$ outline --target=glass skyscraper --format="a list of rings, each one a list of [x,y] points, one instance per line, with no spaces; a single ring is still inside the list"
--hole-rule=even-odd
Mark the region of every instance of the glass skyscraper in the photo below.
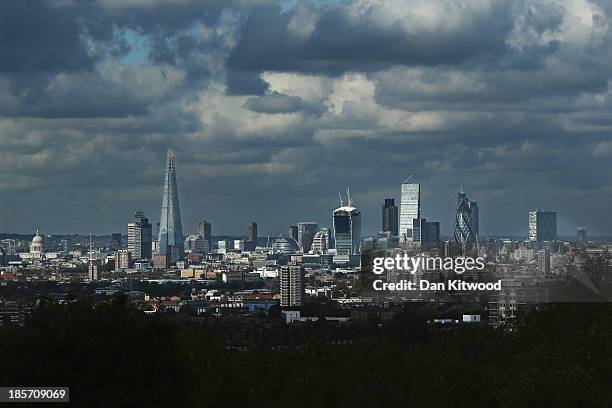
[[[333,223],[334,235],[336,254],[341,257],[348,259],[350,255],[359,255],[361,242],[361,212],[352,206],[342,206],[333,211]]]
[[[557,213],[552,211],[542,211],[538,209],[529,212],[529,240],[537,242],[552,241],[557,240]]]
[[[130,253],[133,260],[148,260],[152,259],[152,226],[142,211],[139,210],[134,213],[134,222],[128,224],[128,250]]]
[[[576,242],[578,244],[582,245],[587,243],[587,232],[585,227],[577,227]]]
[[[478,205],[474,202],[470,202],[462,190],[457,196],[458,204],[456,215],[454,230],[454,240],[456,245],[461,249],[463,254],[466,252],[471,251],[478,239],[478,230],[479,226],[478,217]]]
[[[183,236],[180,212],[178,192],[176,177],[175,158],[173,149],[169,147],[167,155],[166,171],[164,181],[158,242],[158,250],[160,255],[165,257],[166,265],[174,263],[178,260],[183,258],[184,252],[184,240]]]
[[[314,222],[301,222],[297,224],[297,231],[298,237],[297,241],[300,249],[303,253],[310,251],[315,233],[318,231],[318,224]]]
[[[397,206],[395,206],[393,198],[386,198],[382,207],[382,225],[381,232],[390,232],[392,236],[398,236],[398,210]]]
[[[402,240],[409,241],[413,240],[412,239],[413,220],[421,218],[420,203],[420,184],[414,184],[408,183],[410,177],[401,184],[400,211],[399,235]]]

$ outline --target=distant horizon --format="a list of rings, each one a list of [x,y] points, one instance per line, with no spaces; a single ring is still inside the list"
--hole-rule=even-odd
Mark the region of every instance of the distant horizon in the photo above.
[[[490,239],[499,240],[507,239],[528,241],[528,235],[521,236],[519,235],[494,235],[481,236],[480,242]],[[75,236],[87,238],[91,234],[87,233],[55,233],[47,234],[41,231],[42,237],[71,237]],[[587,237],[588,241],[612,241],[612,232],[608,235],[589,235],[587,229]],[[36,233],[21,233],[1,232],[0,230],[0,239],[6,239],[1,237],[6,236],[33,237]],[[212,238],[218,238],[239,239],[244,238],[244,234],[212,234]],[[281,235],[288,235],[288,231],[274,234],[258,234],[258,241],[264,240],[269,236],[271,240]],[[557,238],[558,241],[574,241],[577,235],[573,235],[559,235]],[[112,233],[102,234],[98,234],[92,233],[92,237],[99,238],[111,237]],[[440,239],[445,241],[453,239],[452,235],[441,235]],[[376,237],[377,233],[373,235],[362,235],[361,238]],[[127,233],[122,233],[122,238],[127,237]],[[195,233],[185,235],[186,238],[189,235],[195,235]]]

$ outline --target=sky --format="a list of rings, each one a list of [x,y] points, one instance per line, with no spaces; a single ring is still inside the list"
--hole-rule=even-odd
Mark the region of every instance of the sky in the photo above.
[[[165,156],[168,146],[174,146],[184,234],[191,233],[200,218],[211,221],[214,234],[245,234],[247,222],[258,221],[260,235],[285,233],[291,223],[313,220],[329,227],[339,194],[349,187],[356,207],[361,210],[364,235],[380,230],[382,202],[389,196],[399,202],[400,183],[409,175],[422,186],[422,217],[440,222],[443,235],[451,232],[460,185],[470,199],[479,203],[481,235],[527,235],[528,211],[535,208],[558,210],[559,234],[573,235],[577,226],[585,226],[591,235],[612,234],[612,90],[612,3],[606,1],[440,0],[364,0],[328,1],[226,0],[5,0],[0,2],[0,232],[32,233],[38,225],[44,234],[125,232],[135,210],[141,208],[154,224],[159,220]]]

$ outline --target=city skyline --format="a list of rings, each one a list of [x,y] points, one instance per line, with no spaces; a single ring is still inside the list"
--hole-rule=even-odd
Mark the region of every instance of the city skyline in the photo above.
[[[163,214],[170,216],[172,212],[172,223],[177,221],[173,218],[177,218],[178,222],[177,240],[178,246],[182,246],[183,240],[178,240],[178,236],[185,238],[193,234],[189,228],[183,233],[180,211],[176,175],[176,170],[174,149],[169,146],[166,156],[166,163],[164,181],[162,191],[162,214],[158,227],[162,224]],[[420,197],[421,191],[421,187],[420,183],[412,184],[406,182],[413,176],[401,183],[400,194],[400,203],[403,192],[404,194],[406,208],[412,206],[418,209],[417,211],[419,218],[421,215],[421,201]],[[257,235],[258,222],[250,221],[246,224],[247,230],[247,234],[221,232],[218,236],[241,236],[248,241],[248,237],[254,227],[255,235]],[[457,212],[454,215],[455,220],[448,232],[438,226],[440,235],[453,239],[453,235],[456,235],[456,222]],[[534,209],[528,211],[527,238],[530,239],[532,224],[531,214],[535,211],[542,211],[539,209]],[[207,223],[209,230],[211,224],[200,219],[193,225],[193,232],[200,235],[201,223]],[[303,221],[296,224],[311,224],[319,226],[322,228],[330,228],[326,223],[320,224],[316,222],[305,222]],[[515,237],[522,236],[522,234],[506,234],[502,233],[498,234],[493,233],[488,236],[502,236]],[[373,236],[384,231],[380,227],[377,231],[369,233],[362,233],[361,236]],[[284,234],[284,232],[275,231],[271,232],[267,231],[262,237],[267,234],[270,237]],[[414,193],[419,198],[411,201],[406,199]],[[478,207],[475,202],[471,202],[476,208],[476,222],[478,223]],[[142,210],[136,210],[135,218],[142,217]],[[463,183],[460,187],[459,196],[465,196],[463,189]],[[383,207],[388,204],[388,200],[394,200],[387,198],[383,198]],[[401,207],[396,209],[400,211],[397,218],[398,224],[401,219]],[[347,189],[347,198],[351,204],[350,193]],[[128,224],[128,230],[127,235],[129,239],[129,229],[132,224]],[[57,235],[70,234],[72,233],[54,233]],[[559,235],[569,237],[572,233]],[[40,223],[36,224],[36,231],[38,231]],[[0,231],[0,233],[15,233],[11,232]],[[583,226],[577,226],[574,228],[586,228]],[[333,216],[330,225],[333,226]],[[115,233],[113,231],[107,234],[110,235]],[[17,233],[27,235],[28,231],[24,233]],[[559,225],[556,219],[554,224]],[[166,224],[170,221],[166,219]],[[292,223],[289,227],[294,227]],[[340,195],[342,205],[342,196]],[[84,234],[78,232],[75,234]],[[106,235],[104,233],[97,235]],[[600,236],[606,236],[605,233]],[[172,205],[168,204],[172,201]],[[173,214],[175,210],[177,214]],[[554,211],[555,215],[558,212]],[[476,224],[478,230],[478,224]],[[53,233],[48,234],[53,235]]]
[[[537,207],[559,212],[559,235],[573,235],[578,224],[596,235],[612,234],[612,217],[607,216],[612,198],[611,92],[612,66],[612,9],[604,3],[562,0],[549,3],[498,1],[466,2],[416,1],[411,8],[399,1],[291,2],[268,0],[255,1],[148,2],[103,0],[95,2],[30,2],[26,8],[15,1],[0,2],[0,11],[7,23],[0,44],[0,143],[0,231],[30,234],[38,223],[48,233],[109,233],[119,230],[138,208],[150,217],[158,214],[160,168],[168,146],[173,145],[183,164],[179,172],[183,221],[186,235],[200,218],[207,218],[220,231],[241,236],[248,221],[257,220],[262,234],[285,231],[288,225],[310,220],[329,226],[337,192],[350,186],[363,217],[363,234],[375,234],[379,228],[379,211],[383,198],[401,199],[397,184],[409,173],[421,184],[425,218],[439,220],[442,234],[451,234],[455,211],[454,198],[461,183],[481,207],[481,235],[525,235],[525,214]]]

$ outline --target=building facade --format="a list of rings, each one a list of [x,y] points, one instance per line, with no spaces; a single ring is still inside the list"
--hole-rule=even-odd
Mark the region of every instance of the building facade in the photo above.
[[[477,204],[470,202],[465,194],[462,190],[457,197],[458,205],[456,213],[454,231],[454,241],[456,246],[460,249],[462,254],[464,254],[474,249],[475,245],[478,241],[477,239],[478,233],[474,230],[479,227],[478,225],[478,220],[473,218],[473,216],[478,217],[478,211]]]
[[[248,250],[253,250],[256,248],[258,239],[258,224],[255,222],[250,222],[247,227],[247,232],[245,240],[245,248]]]
[[[576,239],[576,243],[580,245],[583,245],[587,243],[587,232],[585,227],[579,227],[577,228]]]
[[[131,266],[131,253],[127,250],[118,250],[115,254],[115,271],[120,271],[129,269]]]
[[[313,222],[301,222],[297,224],[298,233],[298,237],[297,241],[300,250],[305,253],[310,251],[315,233],[318,231],[318,224]]]
[[[398,227],[399,218],[398,207],[394,203],[394,198],[386,198],[382,207],[382,219],[381,232],[389,232],[393,236],[398,236]]]
[[[280,280],[281,302],[281,307],[298,307],[303,305],[305,296],[304,273],[302,267],[295,265],[282,265],[280,271]]]
[[[212,233],[211,223],[210,223],[205,220],[201,220],[203,221],[198,222],[197,231],[197,235],[198,235],[202,236],[204,240],[208,242],[209,248],[212,246],[212,236],[211,231]]]
[[[420,188],[420,184],[416,183],[408,183],[409,178],[403,182],[401,186],[400,207],[399,236],[404,241],[412,241],[412,231],[414,219],[418,219],[421,218]]]
[[[542,211],[538,209],[529,212],[529,240],[535,242],[553,241],[557,239],[557,213],[553,211]]]
[[[328,239],[325,233],[325,232],[321,230],[314,234],[313,243],[311,249],[312,252],[316,254],[322,254],[326,253],[329,248],[328,247]]]
[[[158,245],[159,256],[164,256],[166,265],[170,265],[183,258],[184,254],[184,239],[182,229],[178,191],[176,177],[175,157],[173,149],[168,149],[162,199]]]
[[[295,240],[297,243],[298,239],[298,226],[296,225],[291,225],[289,228],[289,236]]]
[[[128,224],[128,251],[130,251],[132,259],[137,260],[150,260],[152,257],[152,226],[148,219],[144,215],[143,211],[137,210],[134,215],[134,222]]]
[[[421,249],[426,250],[436,247],[440,244],[440,229],[439,222],[429,222],[423,218],[413,220],[413,232],[412,241],[415,243],[420,244]]]
[[[338,257],[347,257],[360,254],[361,236],[361,214],[359,210],[352,206],[342,206],[334,210],[333,215],[333,222],[334,238],[336,253]]]

